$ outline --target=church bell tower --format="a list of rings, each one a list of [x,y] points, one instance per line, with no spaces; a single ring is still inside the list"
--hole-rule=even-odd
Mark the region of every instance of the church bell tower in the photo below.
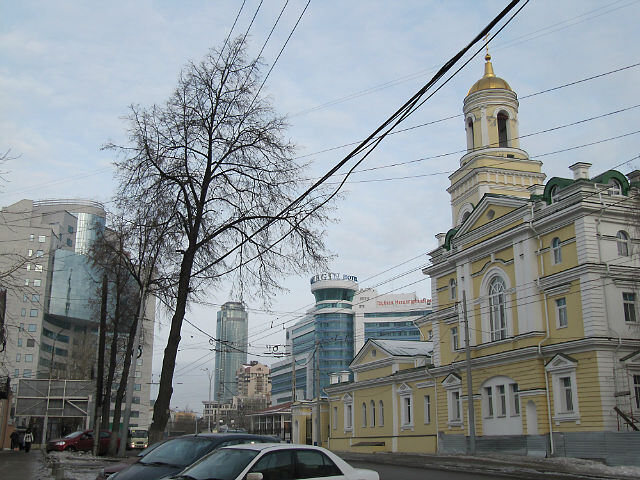
[[[527,188],[535,184],[544,184],[545,175],[541,171],[542,162],[529,159],[528,153],[520,148],[518,118],[518,102],[516,94],[505,80],[495,75],[489,54],[487,49],[483,77],[473,84],[464,100],[463,108],[467,145],[467,152],[460,160],[460,167],[450,177],[451,185],[447,190],[451,196],[453,227],[460,226],[485,194],[497,194],[527,197],[531,194]]]

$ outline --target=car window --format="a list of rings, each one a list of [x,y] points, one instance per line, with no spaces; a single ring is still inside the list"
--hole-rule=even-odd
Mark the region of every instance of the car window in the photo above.
[[[192,463],[207,453],[214,448],[215,444],[204,437],[188,437],[186,438],[177,438],[169,440],[150,452],[141,459],[139,463],[146,464],[160,462],[180,467],[184,467]]]
[[[67,439],[69,439],[77,437],[82,435],[83,433],[83,431],[77,431],[72,433],[71,433],[62,438]]]
[[[110,437],[110,433],[108,432],[100,432],[100,438],[108,438]]]
[[[334,462],[323,453],[319,451],[309,450],[296,450],[295,453],[297,461],[297,474],[296,478],[301,479],[321,477],[326,477],[340,475],[344,475],[341,471],[334,463]]]
[[[263,480],[291,480],[296,478],[292,452],[291,450],[280,450],[265,454],[264,456],[257,461],[255,465],[251,468],[250,472],[259,472],[263,474]]]
[[[186,478],[192,478],[198,480],[212,479],[213,478],[221,480],[235,480],[238,476],[258,454],[258,451],[246,449],[240,449],[226,448],[214,451],[201,459],[181,472]]]

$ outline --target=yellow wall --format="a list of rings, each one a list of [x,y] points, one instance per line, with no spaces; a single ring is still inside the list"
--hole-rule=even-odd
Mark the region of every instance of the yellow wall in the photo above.
[[[580,285],[579,279],[570,283],[569,291],[547,296],[547,310],[549,317],[550,337],[547,343],[557,343],[584,337],[584,325],[582,319],[582,305]],[[557,324],[556,299],[565,297],[568,318],[567,327],[558,329]]]
[[[473,225],[470,230],[476,229],[490,222],[494,221],[503,216],[513,211],[515,207],[508,206],[492,205],[488,205],[482,215]],[[494,216],[490,218],[488,214],[489,210],[494,210]]]
[[[541,236],[543,253],[544,272],[544,276],[547,276],[577,266],[577,249],[575,241],[565,245],[562,245],[561,250],[562,261],[558,264],[553,264],[553,251],[550,249],[553,238],[557,237],[563,242],[571,239],[575,239],[575,226],[572,224]]]
[[[360,381],[377,378],[384,377],[392,374],[392,367],[390,366],[386,366],[370,370],[362,371],[357,372],[358,381]]]

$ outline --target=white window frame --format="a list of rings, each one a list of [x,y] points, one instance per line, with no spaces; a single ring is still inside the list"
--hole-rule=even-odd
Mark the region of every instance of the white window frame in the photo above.
[[[371,399],[370,404],[370,412],[371,410],[370,417],[370,427],[375,427],[376,421],[376,412],[375,401]]]
[[[343,397],[344,411],[344,432],[353,432],[353,399],[350,395],[346,395]]]
[[[379,400],[378,404],[379,410],[379,426],[384,426],[384,404],[382,400]]]
[[[508,385],[509,390],[510,408],[510,416],[520,416],[521,407],[520,404],[520,400],[519,385],[516,383],[512,383]]]
[[[551,374],[551,380],[553,392],[554,415],[553,419],[558,425],[560,422],[571,421],[580,422],[579,402],[576,373],[577,363],[561,355],[556,355],[545,367],[546,372]],[[568,378],[570,382],[572,405],[573,409],[569,411],[566,407],[566,389],[563,383],[563,378]]]
[[[559,237],[554,237],[551,242],[550,251],[551,249],[552,265],[562,264],[562,242]]]
[[[450,328],[451,335],[451,348],[453,352],[457,351],[460,347],[459,334],[459,329],[457,325]]]
[[[633,324],[638,323],[638,317],[637,296],[635,292],[622,292],[623,304],[623,308],[624,320],[626,324]]]
[[[398,395],[400,398],[400,424],[401,430],[414,430],[414,411],[413,390],[406,384],[402,384],[398,390]]]
[[[361,410],[362,418],[362,427],[365,428],[368,426],[367,423],[367,407],[366,402],[362,402]]]
[[[431,402],[430,395],[424,395],[424,424],[430,424],[431,422]]]
[[[499,418],[507,417],[507,404],[508,406],[507,397],[507,390],[505,384],[501,384],[496,386],[495,391],[496,389],[496,396],[498,411],[496,416]]]
[[[494,399],[493,390],[493,386],[487,386],[483,388],[482,396],[483,398],[483,407],[484,415],[483,413],[484,418],[493,418],[495,414],[494,404],[493,397]]]
[[[618,256],[630,256],[630,238],[626,231],[621,230],[617,232],[616,237]]]
[[[456,280],[452,278],[449,282],[450,298],[451,300],[455,300],[457,297],[457,287]]]
[[[332,409],[332,426],[333,430],[336,430],[337,429],[338,417],[338,408],[337,406],[333,406]]]
[[[503,277],[496,274],[489,282],[489,316],[491,341],[498,341],[508,338],[507,302],[507,287]],[[499,283],[503,290],[497,291]]]
[[[557,322],[556,327],[559,328],[564,328],[568,327],[568,313],[566,301],[566,297],[555,298],[556,318]]]

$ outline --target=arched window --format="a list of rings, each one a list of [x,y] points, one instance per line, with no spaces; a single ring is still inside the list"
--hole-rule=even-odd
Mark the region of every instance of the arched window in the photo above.
[[[491,341],[496,341],[506,338],[507,334],[506,305],[506,286],[504,281],[500,276],[496,276],[490,281],[489,288],[490,324]]]
[[[376,419],[375,404],[374,400],[371,400],[370,403],[370,409],[371,413],[370,424],[371,427],[374,427],[376,423]]]
[[[498,137],[499,141],[499,147],[508,147],[507,129],[507,125],[508,115],[504,111],[500,111],[497,116]]]
[[[555,185],[551,188],[550,193],[550,202],[551,204],[555,203],[559,200],[558,193],[558,187],[559,186]]]
[[[383,402],[381,399],[379,402],[379,424],[380,426],[384,426],[384,409]]]
[[[613,178],[611,178],[608,182],[609,187],[608,190],[610,194],[615,195],[621,195],[622,193],[622,187],[620,183],[617,179]]]
[[[551,244],[551,248],[553,257],[553,262],[554,264],[558,264],[562,262],[562,256],[561,243],[560,238],[556,237],[552,240]]]
[[[474,136],[473,119],[469,117],[467,124],[467,135],[468,151],[473,151],[474,147]]]
[[[367,426],[367,409],[366,404],[364,401],[362,404],[362,426],[365,427]]]
[[[618,256],[629,256],[629,238],[628,234],[624,231],[621,230],[616,233],[617,242]]]
[[[449,284],[450,293],[450,297],[452,300],[456,299],[457,292],[456,291],[456,280],[454,279],[450,279]]]

